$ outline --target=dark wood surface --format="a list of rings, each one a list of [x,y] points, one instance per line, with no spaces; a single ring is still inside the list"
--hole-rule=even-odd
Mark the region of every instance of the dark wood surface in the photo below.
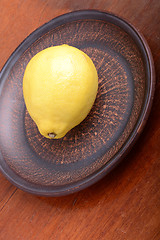
[[[37,197],[24,192],[18,189],[8,182],[2,174],[0,174],[0,239],[4,240],[17,239],[60,239],[64,240],[71,239],[98,239],[130,240],[134,239],[141,240],[160,240],[160,129],[160,14],[160,1],[145,1],[139,0],[131,1],[127,0],[123,1],[52,1],[32,0],[19,1],[1,0],[0,31],[0,50],[1,54],[0,65],[1,69],[5,62],[14,50],[33,30],[57,16],[70,11],[89,8],[110,11],[120,16],[125,18],[135,26],[145,37],[151,49],[155,64],[157,82],[154,101],[150,116],[142,135],[131,151],[120,165],[105,178],[91,187],[78,193],[73,194],[65,197],[53,198]]]

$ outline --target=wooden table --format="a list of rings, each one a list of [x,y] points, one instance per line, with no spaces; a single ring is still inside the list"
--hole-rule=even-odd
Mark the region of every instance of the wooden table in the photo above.
[[[129,154],[119,166],[101,181],[89,188],[80,192],[65,197],[55,198],[49,198],[33,196],[18,189],[8,182],[2,174],[0,174],[0,240],[40,240],[38,239],[79,240],[89,239],[96,240],[160,240],[160,130],[160,0],[112,0],[98,1],[90,0],[86,1],[80,0],[72,0],[68,1],[58,0],[20,0],[1,0],[0,29],[0,70],[10,55],[26,36],[38,27],[55,17],[64,13],[85,8],[86,9],[97,9],[105,11],[110,11],[130,21],[145,37],[152,51],[155,64],[157,82],[154,101],[150,116],[144,131],[140,138]]]

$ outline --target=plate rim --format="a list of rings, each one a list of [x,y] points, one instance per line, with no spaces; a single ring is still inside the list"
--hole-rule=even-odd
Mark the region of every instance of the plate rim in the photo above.
[[[110,161],[95,173],[87,177],[82,183],[76,182],[73,185],[75,186],[69,186],[69,183],[61,187],[65,189],[55,191],[57,190],[44,190],[38,191],[34,188],[25,186],[14,180],[0,165],[0,170],[3,174],[12,184],[21,189],[25,191],[36,195],[43,196],[62,196],[70,194],[79,191],[92,185],[101,179],[105,176],[114,168],[121,162],[131,149],[139,137],[143,130],[145,126],[151,110],[155,89],[155,72],[154,63],[151,51],[149,46],[146,40],[142,34],[127,20],[114,14],[109,12],[105,12],[97,10],[79,10],[63,14],[53,19],[39,27],[26,37],[13,52],[8,59],[2,68],[0,75],[0,95],[3,88],[4,83],[6,78],[2,78],[3,75],[9,74],[10,70],[13,66],[21,54],[22,49],[25,43],[27,45],[25,50],[23,48],[23,52],[28,48],[35,40],[29,41],[34,35],[34,38],[38,38],[43,34],[48,32],[47,28],[48,24],[50,26],[54,24],[61,23],[58,25],[66,24],[66,19],[71,19],[78,16],[83,20],[85,15],[95,17],[94,19],[98,19],[98,15],[105,18],[108,16],[114,20],[120,21],[122,25],[124,24],[130,29],[137,35],[145,50],[149,65],[150,77],[150,86],[148,90],[147,97],[144,102],[143,109],[140,114],[137,122],[130,135],[121,148],[111,159]],[[3,159],[3,158],[0,151],[0,158]],[[68,22],[72,22],[71,20]]]

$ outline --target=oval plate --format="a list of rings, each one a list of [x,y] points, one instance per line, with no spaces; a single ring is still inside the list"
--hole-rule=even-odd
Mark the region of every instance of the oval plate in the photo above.
[[[18,48],[13,53],[1,71],[0,94],[0,167],[3,174],[15,185],[21,189],[38,195],[49,196],[57,196],[69,194],[87,187],[99,180],[104,176],[120,162],[136,140],[143,128],[150,110],[153,96],[155,80],[152,56],[147,43],[134,27],[122,19],[111,14],[92,10],[86,10],[69,13],[56,18],[39,28],[26,38]],[[97,97],[94,105],[91,111],[85,120],[79,125],[70,131],[63,139],[55,140],[49,140],[40,135],[35,124],[30,117],[26,110],[23,98],[22,83],[24,71],[29,60],[38,52],[48,47],[63,44],[67,44],[79,48],[90,56],[94,63],[97,69],[99,78],[99,88]]]

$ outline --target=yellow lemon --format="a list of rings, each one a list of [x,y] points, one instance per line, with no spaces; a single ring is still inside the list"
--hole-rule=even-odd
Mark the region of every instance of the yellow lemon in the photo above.
[[[23,91],[25,103],[28,111],[31,117],[35,122],[41,134],[48,138],[59,138],[64,137],[66,133],[85,119],[91,109],[96,97],[98,86],[98,77],[96,69],[91,59],[82,51],[74,47],[65,44],[63,45],[50,47],[41,51],[32,58],[28,64],[25,71],[23,81]]]

